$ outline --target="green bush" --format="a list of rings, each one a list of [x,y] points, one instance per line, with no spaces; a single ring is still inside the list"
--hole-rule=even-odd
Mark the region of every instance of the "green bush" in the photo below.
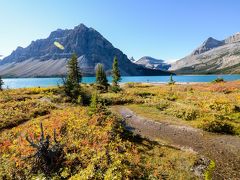
[[[212,120],[210,121],[205,121],[201,126],[202,129],[206,131],[211,132],[225,134],[232,134],[230,135],[236,134],[235,130],[234,125],[224,120]]]
[[[117,93],[121,91],[122,89],[118,86],[111,86],[110,89],[112,92]]]
[[[233,109],[235,113],[236,112],[240,112],[240,106],[236,105],[235,105]]]
[[[212,81],[212,83],[216,83],[225,82],[223,78],[216,78],[216,79]]]
[[[134,94],[143,98],[152,97],[150,96],[155,96],[155,94],[148,92],[137,92]]]
[[[197,119],[200,115],[199,111],[196,108],[188,107],[178,109],[175,107],[176,108],[171,108],[169,113],[168,111],[168,114],[170,114],[178,118],[189,121]]]
[[[98,105],[99,101],[98,98],[99,100],[97,93],[96,92],[92,94],[91,101],[89,107],[89,112],[88,110],[89,114],[89,115],[93,115],[98,112],[99,108],[99,103]]]

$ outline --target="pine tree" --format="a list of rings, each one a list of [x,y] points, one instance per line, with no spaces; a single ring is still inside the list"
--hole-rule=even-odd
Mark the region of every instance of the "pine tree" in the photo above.
[[[70,97],[72,101],[76,101],[79,97],[80,93],[80,87],[79,83],[80,83],[82,78],[79,66],[78,67],[77,55],[75,54],[73,54],[71,58],[68,62],[67,68],[68,68],[67,76],[66,81],[65,79],[63,83],[64,85],[64,90],[66,95]]]
[[[170,80],[169,80],[168,84],[171,85],[175,84],[175,81],[173,79],[172,73],[170,76]]]
[[[3,89],[3,85],[4,83],[0,75],[0,91],[4,90]]]
[[[68,67],[67,65],[68,71],[68,72],[67,76],[68,80],[72,81],[73,83],[78,84],[81,82],[82,77],[80,72],[80,68],[78,66],[77,55],[74,53],[71,58],[68,62]]]
[[[109,85],[108,82],[105,71],[104,70],[104,69],[102,64],[97,64],[96,71],[96,84],[98,89],[106,91]]]
[[[118,83],[120,82],[121,78],[120,71],[118,65],[118,60],[116,56],[114,58],[112,69],[112,79],[113,77],[112,81],[112,85],[114,86],[118,86],[119,84]]]

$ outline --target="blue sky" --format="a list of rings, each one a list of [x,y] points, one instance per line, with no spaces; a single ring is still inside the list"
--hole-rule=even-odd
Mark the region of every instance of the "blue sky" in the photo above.
[[[0,2],[0,54],[5,56],[8,55],[18,46],[26,47],[33,40],[47,37],[51,31],[58,29],[72,28],[78,24],[82,23],[97,30],[115,46],[120,49],[129,57],[133,56],[136,59],[146,55],[161,59],[165,59],[171,61],[181,58],[188,54],[210,36],[221,39],[240,31],[240,25],[239,21],[240,13],[240,0],[118,0],[41,0],[37,1],[29,0],[4,0]]]

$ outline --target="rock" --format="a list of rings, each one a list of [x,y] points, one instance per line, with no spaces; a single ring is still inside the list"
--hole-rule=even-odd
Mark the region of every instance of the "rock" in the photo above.
[[[204,157],[200,157],[200,158],[196,160],[191,170],[193,171],[196,176],[200,177],[204,177],[204,173],[207,169],[210,163],[210,160]]]
[[[126,115],[126,118],[131,118],[133,116],[131,115]]]

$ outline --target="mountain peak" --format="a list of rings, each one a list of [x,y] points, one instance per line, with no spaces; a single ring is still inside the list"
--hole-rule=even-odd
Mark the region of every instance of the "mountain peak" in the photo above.
[[[204,41],[202,45],[195,50],[193,52],[191,55],[197,55],[205,52],[217,47],[224,45],[224,41],[220,41],[213,38],[214,37],[209,37],[208,39]]]
[[[219,40],[214,39],[216,38],[210,37],[208,38],[207,39],[204,43],[209,43],[214,42]]]
[[[74,27],[74,30],[79,30],[82,29],[80,30],[85,29],[89,29],[87,26],[82,23]]]

